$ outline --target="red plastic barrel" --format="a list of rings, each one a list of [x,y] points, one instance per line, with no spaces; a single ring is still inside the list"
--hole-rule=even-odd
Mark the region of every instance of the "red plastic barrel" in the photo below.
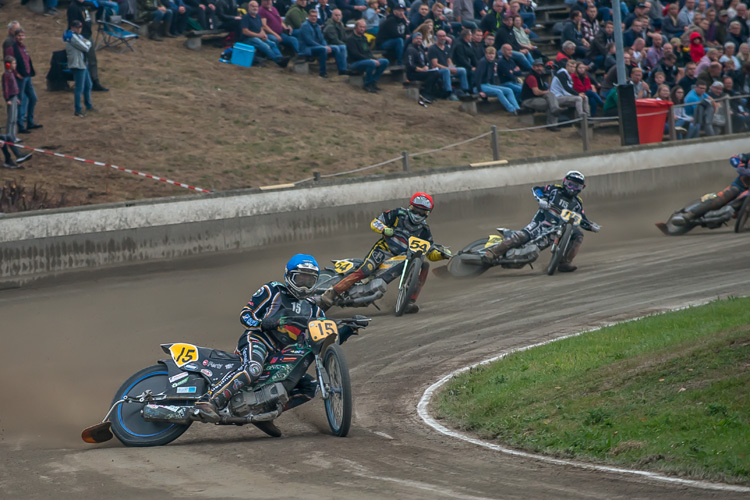
[[[635,100],[640,144],[644,144],[662,142],[668,110],[672,106],[672,102],[653,99],[639,99]]]

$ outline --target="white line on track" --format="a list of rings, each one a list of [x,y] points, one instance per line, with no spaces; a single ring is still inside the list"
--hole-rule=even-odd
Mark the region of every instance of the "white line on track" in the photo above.
[[[600,465],[555,458],[543,455],[515,450],[459,433],[440,424],[429,414],[428,409],[431,399],[437,389],[446,383],[455,376],[478,366],[491,363],[499,360],[510,354],[526,350],[601,329],[616,324],[610,323],[599,327],[560,337],[509,351],[489,359],[456,370],[445,376],[427,388],[417,406],[417,413],[426,424],[441,433],[477,445],[507,454],[559,465],[571,466],[583,469],[628,475],[639,476],[646,479],[671,483],[703,489],[738,492],[750,492],[750,487],[739,486],[676,478],[644,471]],[[707,300],[669,309],[669,311],[674,311],[711,302]],[[637,317],[623,322],[635,321],[643,317]]]

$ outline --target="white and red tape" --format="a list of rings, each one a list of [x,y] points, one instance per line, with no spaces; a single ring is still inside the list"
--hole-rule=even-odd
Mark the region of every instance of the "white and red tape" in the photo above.
[[[34,151],[40,153],[59,157],[99,166],[103,166],[143,177],[160,181],[187,189],[205,193],[210,193],[210,191],[202,188],[178,182],[150,174],[125,168],[112,164],[95,161],[42,149],[25,146],[21,144],[4,141],[0,141],[1,144],[13,145],[20,148]]]

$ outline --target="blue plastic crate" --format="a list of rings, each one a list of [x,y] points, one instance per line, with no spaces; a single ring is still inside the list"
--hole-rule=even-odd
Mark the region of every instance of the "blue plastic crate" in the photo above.
[[[244,67],[251,67],[254,58],[255,50],[256,50],[254,46],[252,46],[240,43],[236,43],[233,47],[231,61],[232,64],[237,65]]]

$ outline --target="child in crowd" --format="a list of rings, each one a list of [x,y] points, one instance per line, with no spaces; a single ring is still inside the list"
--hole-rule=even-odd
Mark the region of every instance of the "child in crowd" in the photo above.
[[[382,19],[378,11],[379,5],[378,0],[369,0],[367,10],[363,14],[363,18],[366,22],[366,33],[372,35],[377,35],[381,19]]]
[[[18,105],[19,103],[19,90],[16,78],[16,61],[14,57],[10,56],[5,56],[5,70],[2,79],[2,85],[4,97],[7,105],[7,111],[6,136],[10,142],[17,142],[16,133]]]

